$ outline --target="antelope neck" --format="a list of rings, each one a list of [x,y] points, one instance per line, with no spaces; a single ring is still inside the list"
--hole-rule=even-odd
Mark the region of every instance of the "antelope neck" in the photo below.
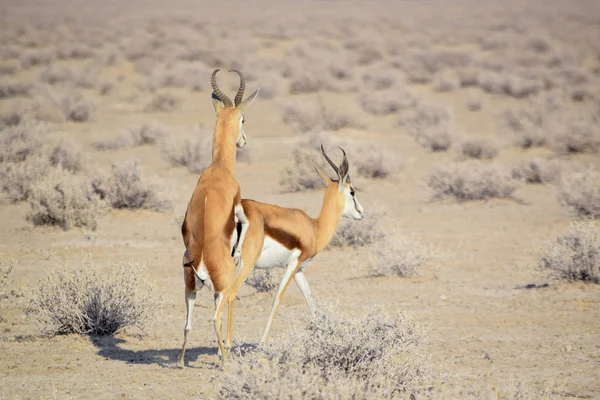
[[[327,246],[331,240],[339,223],[341,216],[341,210],[338,210],[334,195],[337,188],[327,188],[320,214],[316,219],[317,252],[319,252]]]
[[[234,174],[236,163],[236,142],[238,135],[234,130],[239,129],[238,121],[235,121],[235,124],[223,118],[219,118],[216,125],[213,142],[212,159],[213,164],[217,164]]]

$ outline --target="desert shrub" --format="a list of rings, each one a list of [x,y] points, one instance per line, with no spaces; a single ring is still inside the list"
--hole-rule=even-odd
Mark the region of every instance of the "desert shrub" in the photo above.
[[[149,89],[153,91],[159,88],[189,88],[195,91],[202,91],[206,82],[209,82],[209,71],[203,68],[193,67],[193,66],[177,64],[171,68],[157,68],[152,71],[148,79]]]
[[[563,279],[571,282],[580,280],[595,283],[600,283],[600,229],[594,221],[581,221],[571,223],[568,233],[553,240],[546,243],[541,250],[538,266],[541,270],[548,271],[555,279]]]
[[[460,146],[459,150],[461,155],[466,158],[477,159],[491,159],[495,157],[498,153],[498,149],[494,145],[488,141],[483,139],[471,139],[463,142]]]
[[[96,229],[96,219],[104,210],[104,205],[93,191],[91,184],[88,180],[70,173],[60,168],[52,170],[42,179],[33,186],[28,197],[30,208],[25,218],[35,225],[55,225],[67,230],[73,227],[86,227],[92,229]]]
[[[51,335],[66,334],[110,335],[130,326],[143,328],[154,319],[155,315],[161,304],[156,289],[142,280],[145,267],[140,263],[131,261],[114,265],[107,270],[101,270],[90,260],[82,260],[81,265],[69,265],[65,269],[51,273],[41,281],[40,287],[35,291],[27,310],[28,315],[38,321],[43,331]]]
[[[247,398],[278,399],[282,398],[291,399],[350,398],[357,399],[407,397],[420,398],[428,395],[436,382],[438,374],[431,366],[427,355],[421,347],[425,337],[424,331],[411,316],[399,313],[387,314],[381,309],[375,309],[357,317],[351,317],[333,307],[320,306],[314,317],[303,329],[298,328],[277,339],[272,339],[269,344],[247,352],[233,352],[231,366],[223,377],[220,397],[238,399]]]
[[[283,122],[289,125],[295,130],[301,133],[305,133],[315,130],[326,130],[335,131],[347,128],[363,128],[364,126],[354,115],[344,110],[333,107],[322,102],[319,104],[303,102],[295,102],[282,105],[282,112]]]
[[[379,241],[372,246],[374,253],[370,258],[368,266],[368,275],[372,277],[385,276],[390,276],[394,275],[403,277],[417,274],[417,270],[421,265],[432,257],[432,251],[430,247],[424,245],[417,239],[412,239],[405,237],[395,238],[389,240]]]
[[[156,123],[143,123],[130,128],[123,134],[112,140],[97,141],[92,143],[92,147],[97,150],[113,150],[131,147],[136,147],[155,144],[166,135],[165,128]]]
[[[342,146],[346,150],[348,159],[351,165],[350,170],[352,176],[364,177],[370,179],[385,178],[392,174],[402,170],[402,158],[400,154],[377,145],[370,143],[365,144],[357,142],[347,142]]]
[[[600,112],[596,113],[589,113],[583,116],[572,117],[566,118],[565,122],[557,121],[550,127],[548,127],[551,138],[550,146],[555,152],[563,154],[574,153],[592,153],[590,154],[600,153]]]
[[[166,135],[159,142],[160,151],[163,157],[174,166],[184,166],[192,173],[200,173],[212,162],[212,133],[201,130],[193,130],[191,134],[177,135]]]
[[[372,91],[380,91],[384,90],[389,89],[395,84],[396,80],[396,76],[387,69],[380,69],[378,70],[370,71],[362,75],[362,80],[368,94]]]
[[[467,100],[467,107],[471,112],[479,111],[482,109],[483,105],[483,101],[481,97],[477,95],[473,94],[470,94]]]
[[[401,114],[398,122],[400,126],[405,127],[409,134],[415,135],[433,127],[444,126],[450,123],[450,115],[447,109],[443,107],[435,105],[429,105],[423,104],[413,110],[410,110]]]
[[[454,198],[460,201],[477,200],[496,198],[511,198],[513,193],[516,189],[516,185],[507,171],[495,165],[487,165],[474,162],[461,163],[435,167],[427,180],[428,187],[432,190],[434,199],[441,199],[449,197]]]
[[[40,50],[30,50],[21,55],[20,60],[21,66],[24,68],[29,68],[33,66],[40,65],[44,65],[51,64],[54,60],[54,56],[51,52]]]
[[[596,218],[600,218],[600,171],[595,168],[590,167],[579,171],[575,171],[567,175],[563,175],[558,188],[558,197],[560,202],[574,209],[580,216],[588,216]]]
[[[366,92],[359,95],[359,101],[363,109],[367,112],[374,115],[387,115],[413,108],[417,106],[417,99],[407,90],[394,89],[392,90],[370,92]]]
[[[0,136],[0,163],[17,163],[23,161],[31,155],[38,154],[44,142],[54,135],[49,125],[41,123],[36,123],[28,121],[17,126],[7,128],[3,130]]]
[[[146,183],[142,176],[137,160],[130,160],[121,164],[113,164],[111,176],[103,182],[102,180],[95,182],[95,190],[112,208],[149,209],[159,211],[170,207],[171,203],[167,200],[161,198],[157,193],[158,189],[154,186]]]
[[[0,82],[0,99],[21,96],[28,96],[32,89],[32,85],[28,83],[14,80],[2,79]]]
[[[15,75],[19,70],[19,66],[17,65],[1,64],[0,67],[0,77],[12,75]]]
[[[293,153],[294,160],[292,165],[288,166],[283,170],[279,183],[288,192],[295,192],[319,188],[323,186],[323,182],[313,167],[313,160],[311,156],[312,153],[304,149],[295,149]]]
[[[44,67],[40,72],[38,76],[39,81],[52,85],[61,84],[61,83],[70,82],[73,80],[73,72],[71,69],[54,64]]]
[[[432,85],[433,83],[433,89],[438,92],[452,92],[458,89],[462,85],[456,74],[453,74],[448,71],[443,71],[434,75]]]
[[[168,93],[159,93],[152,98],[145,106],[143,110],[145,112],[171,112],[181,107],[181,100],[180,98]]]
[[[536,184],[549,183],[559,181],[561,177],[561,171],[557,163],[543,159],[535,158],[535,159],[524,161],[519,164],[512,169],[512,178],[523,181],[527,183]]]
[[[68,141],[61,140],[54,145],[50,147],[49,154],[49,160],[51,165],[60,167],[73,173],[80,172],[83,168],[84,164],[80,148]]]
[[[85,45],[77,43],[60,43],[54,52],[59,60],[77,59],[81,60],[93,57],[94,51],[89,47]]]
[[[377,210],[372,212],[367,212],[365,219],[358,221],[344,221],[340,223],[336,230],[330,243],[330,247],[359,247],[370,246],[385,238],[386,234],[380,227],[379,222],[385,213]]]
[[[439,152],[448,150],[451,147],[454,136],[450,131],[448,126],[443,125],[424,130],[414,132],[413,136],[419,145],[428,150],[434,152]]]
[[[55,100],[60,107],[65,118],[68,120],[75,122],[87,122],[92,118],[95,107],[94,103],[79,93],[74,92],[72,93],[64,93],[56,97]]]
[[[269,293],[278,287],[283,275],[282,272],[283,270],[278,268],[262,269],[258,268],[254,268],[247,278],[245,283],[257,290],[257,292],[262,292]]]
[[[9,297],[10,290],[8,290],[10,282],[8,278],[14,269],[15,263],[14,259],[4,259],[0,261],[0,300],[5,299]]]
[[[26,158],[26,160],[16,163],[4,163],[0,164],[0,177],[2,184],[2,190],[6,199],[12,202],[16,202],[26,200],[31,196],[33,188],[50,170],[50,164],[48,158],[43,155],[37,155]]]

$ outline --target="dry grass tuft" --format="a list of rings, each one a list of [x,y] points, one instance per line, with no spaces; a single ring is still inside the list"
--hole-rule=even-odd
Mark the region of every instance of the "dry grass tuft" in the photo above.
[[[75,122],[87,122],[92,119],[95,108],[95,104],[79,93],[75,92],[73,93],[64,93],[56,97],[55,100],[60,107],[65,118],[68,120]]]
[[[152,98],[144,107],[143,111],[148,113],[155,112],[171,112],[176,110],[180,108],[182,102],[180,98],[168,93],[159,93]]]
[[[283,170],[279,183],[283,187],[286,192],[295,192],[314,189],[322,187],[324,185],[322,180],[314,169],[313,164],[313,158],[310,154],[315,154],[305,149],[295,149],[293,153],[294,161],[292,165],[288,166]]]
[[[465,140],[460,146],[459,151],[461,155],[465,158],[478,159],[491,159],[497,156],[498,150],[493,144],[488,141],[484,139],[472,139],[470,140]]]
[[[124,208],[137,209],[149,209],[159,211],[172,207],[170,201],[161,198],[156,187],[146,183],[142,176],[137,160],[130,160],[121,164],[113,164],[111,176],[105,180],[101,178],[94,182],[95,190],[111,207],[120,209]]]
[[[278,287],[281,280],[283,276],[283,269],[279,268],[262,269],[258,268],[254,268],[246,280],[246,284],[255,289],[259,292],[269,293]]]
[[[28,196],[30,209],[25,218],[35,225],[55,225],[67,230],[73,227],[82,227],[96,229],[96,218],[103,213],[105,207],[93,190],[90,182],[61,168],[51,170],[43,179],[34,184]]]
[[[274,399],[333,398],[351,398],[355,399],[386,398],[397,396],[416,397],[427,396],[434,386],[438,376],[421,346],[425,338],[423,330],[412,317],[399,313],[387,314],[381,309],[376,309],[358,317],[351,317],[333,307],[320,306],[313,318],[304,329],[297,329],[254,350],[243,352],[234,350],[231,366],[223,378],[220,397],[237,399],[248,398]]]
[[[4,259],[0,261],[0,300],[5,299],[9,297],[10,290],[8,289],[11,283],[8,278],[14,269],[15,263],[15,259]]]
[[[554,278],[566,280],[570,282],[577,281],[586,281],[598,284],[600,281],[600,229],[594,221],[589,220],[571,223],[568,233],[549,242],[544,246],[540,252],[540,258],[538,262],[538,266],[541,270],[548,271]]]
[[[16,97],[21,96],[28,96],[32,89],[32,85],[28,83],[6,79],[2,79],[0,82],[0,99]]]
[[[417,270],[421,265],[432,257],[432,249],[428,246],[423,245],[418,239],[410,239],[406,237],[395,238],[395,236],[393,240],[389,239],[375,243],[373,247],[374,253],[369,262],[368,267],[368,275],[372,277],[387,276],[399,276],[403,277],[418,274]]]
[[[151,321],[162,304],[154,286],[145,283],[140,279],[144,274],[145,267],[137,262],[124,262],[113,266],[107,270],[101,270],[89,259],[82,261],[82,265],[70,265],[61,271],[53,272],[42,280],[41,285],[35,292],[27,311],[28,315],[39,322],[44,333],[52,335],[67,334],[111,335],[129,326],[143,328]]]
[[[379,221],[386,213],[377,210],[372,212],[367,211],[364,219],[360,221],[347,221],[340,223],[330,243],[330,247],[350,247],[354,248],[359,247],[370,246],[385,238],[387,234],[380,228]]]
[[[557,163],[542,159],[536,158],[528,161],[524,161],[512,169],[512,178],[532,184],[542,184],[560,181],[561,175],[561,169]]]
[[[174,166],[184,166],[192,173],[200,173],[212,162],[212,133],[207,131],[194,129],[191,133],[166,135],[159,141],[160,155]]]
[[[600,218],[600,171],[590,166],[589,168],[566,175],[563,176],[558,187],[558,195],[559,201],[563,204],[573,208],[580,216],[588,216],[594,218]]]
[[[97,150],[103,151],[142,146],[155,144],[161,140],[166,134],[166,129],[157,123],[143,123],[131,128],[123,134],[114,139],[97,141],[92,144],[92,147]]]
[[[487,165],[474,162],[466,162],[436,167],[428,177],[427,183],[433,193],[434,199],[441,199],[451,197],[460,201],[477,200],[484,200],[492,198],[512,198],[513,193],[517,188],[508,171],[495,165]]]
[[[388,115],[415,108],[417,105],[417,101],[410,91],[403,89],[394,88],[389,90],[379,91],[374,92],[370,91],[359,94],[359,101],[363,109],[370,114],[378,116],[381,115]]]
[[[300,133],[305,133],[320,130],[335,131],[347,128],[353,128],[360,129],[364,127],[364,124],[352,114],[344,110],[330,106],[322,102],[320,104],[303,102],[291,102],[282,106],[282,117],[284,122],[289,125],[296,131]]]

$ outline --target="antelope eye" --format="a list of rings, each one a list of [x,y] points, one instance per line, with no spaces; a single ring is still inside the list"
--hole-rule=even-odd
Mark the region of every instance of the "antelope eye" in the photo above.
[[[350,193],[354,198],[355,194],[355,191],[352,187]]]

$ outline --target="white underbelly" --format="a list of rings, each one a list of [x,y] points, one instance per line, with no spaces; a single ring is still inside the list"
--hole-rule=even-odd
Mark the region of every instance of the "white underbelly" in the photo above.
[[[263,247],[259,258],[256,264],[256,268],[276,268],[278,267],[283,268],[287,266],[290,261],[297,258],[300,254],[300,249],[288,249],[278,242],[268,236],[265,236]]]

